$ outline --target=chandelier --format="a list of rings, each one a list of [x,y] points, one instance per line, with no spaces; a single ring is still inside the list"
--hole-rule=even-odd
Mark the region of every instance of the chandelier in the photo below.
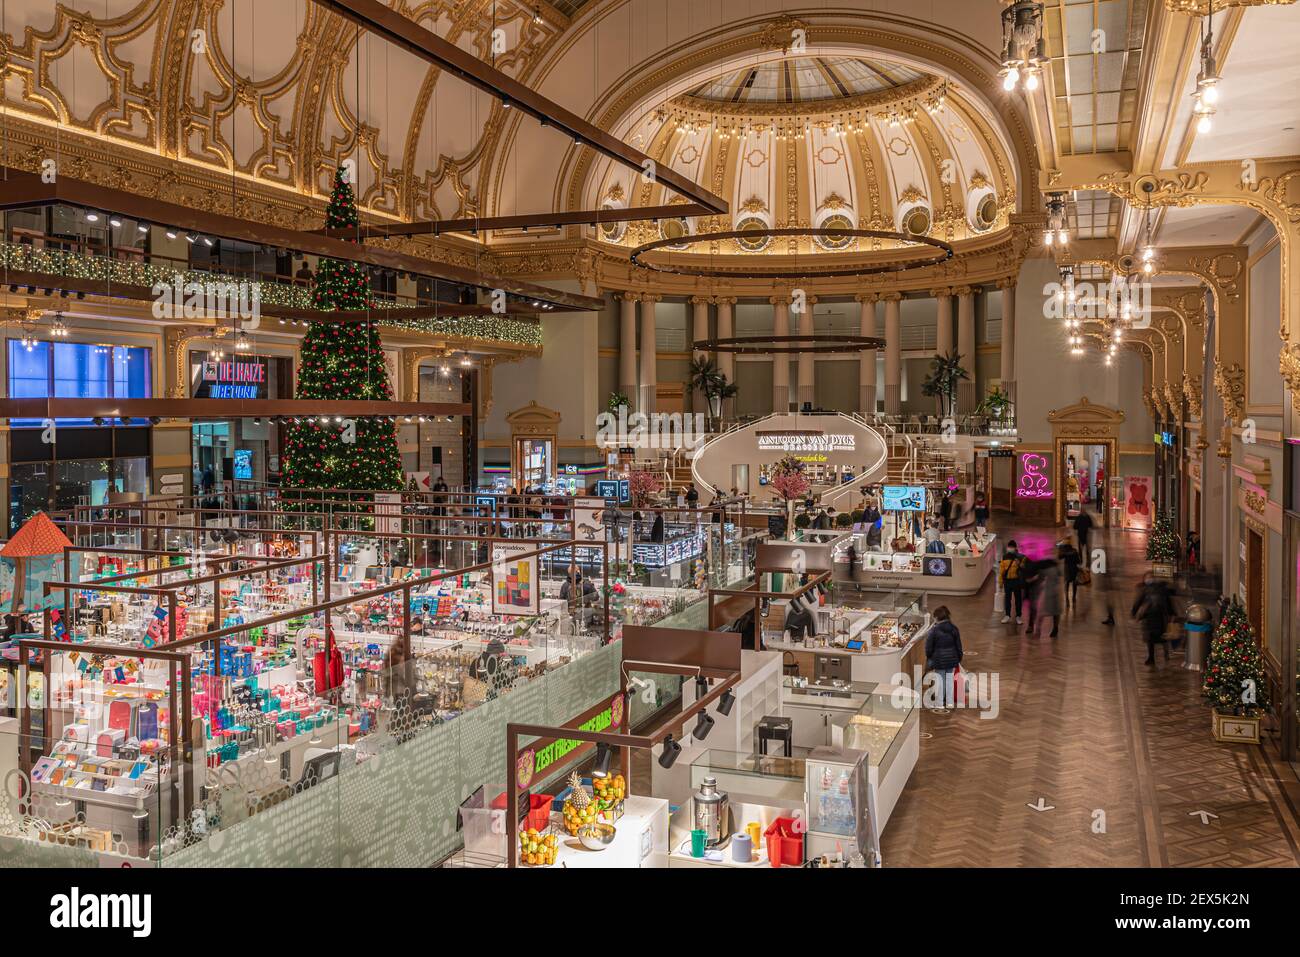
[[[56,338],[66,338],[69,332],[63,319],[62,313],[56,313],[55,317],[51,326],[50,335]]]
[[[1065,193],[1056,192],[1050,194],[1046,205],[1048,220],[1047,227],[1044,234],[1044,245],[1051,246],[1055,241],[1064,247],[1069,241],[1069,236],[1066,212]]]
[[[1003,43],[1000,72],[1004,90],[1011,91],[1022,83],[1026,91],[1032,92],[1038,88],[1040,75],[1048,60],[1042,28],[1043,4],[1032,0],[1016,0],[1002,11],[1002,35]]]
[[[1201,23],[1200,60],[1200,67],[1193,96],[1194,100],[1193,115],[1197,118],[1196,131],[1200,134],[1208,134],[1212,128],[1212,118],[1216,112],[1216,105],[1219,99],[1219,85],[1221,78],[1218,73],[1213,51],[1213,10],[1212,1],[1207,3],[1207,14]]]

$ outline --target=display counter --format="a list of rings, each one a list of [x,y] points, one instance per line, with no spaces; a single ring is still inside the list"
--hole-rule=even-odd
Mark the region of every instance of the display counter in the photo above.
[[[941,539],[946,547],[944,553],[927,553],[922,544],[918,550],[893,552],[867,549],[865,533],[855,533],[836,543],[834,555],[835,565],[833,576],[837,584],[843,582],[874,589],[915,589],[937,594],[963,596],[976,595],[997,563],[996,535],[967,531],[943,533]],[[858,554],[858,565],[850,569],[847,551],[851,543]]]
[[[849,589],[837,582],[834,592],[839,604],[818,609],[816,635],[813,639],[795,640],[786,632],[776,630],[784,621],[779,609],[765,620],[763,641],[766,649],[778,651],[797,667],[799,675],[810,680],[833,680],[892,684],[899,673],[912,675],[914,667],[924,664],[924,636],[930,625],[930,616],[923,608],[925,596],[914,592],[867,592]]]
[[[669,832],[669,805],[666,800],[641,796],[628,796],[624,802],[623,816],[616,821],[614,840],[600,851],[589,850],[575,837],[564,836],[560,838],[554,866],[572,868],[662,868],[668,866]]]
[[[785,677],[782,693],[782,714],[793,721],[793,743],[798,748],[843,747],[868,752],[871,785],[875,798],[878,827],[883,829],[918,759],[920,738],[918,696],[909,689],[882,684],[858,682],[817,684],[793,677]]]

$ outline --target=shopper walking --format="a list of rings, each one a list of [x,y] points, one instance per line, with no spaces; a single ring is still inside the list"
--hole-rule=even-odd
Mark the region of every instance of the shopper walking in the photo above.
[[[1165,662],[1169,661],[1169,648],[1165,638],[1165,631],[1175,615],[1171,596],[1167,585],[1149,573],[1145,577],[1142,587],[1131,610],[1131,615],[1140,622],[1148,649],[1148,654],[1144,664],[1155,665],[1155,646],[1161,645]]]
[[[868,549],[878,549],[881,544],[883,520],[882,514],[875,503],[871,502],[864,511],[863,520],[867,527],[866,536],[866,544]]]
[[[977,497],[974,509],[974,519],[977,530],[981,532],[987,528],[989,515],[989,508],[983,495],[982,494]]]
[[[1017,625],[1021,624],[1024,598],[1024,578],[1026,558],[1018,551],[1016,540],[1009,540],[999,565],[998,580],[1004,592],[1004,614],[1001,620],[1004,624],[1012,621],[1012,606],[1014,601],[1015,615],[1014,620]]]
[[[1078,542],[1078,548],[1085,561],[1089,555],[1089,538],[1093,523],[1091,516],[1086,509],[1081,509],[1073,524]]]
[[[1068,539],[1061,541],[1058,546],[1058,557],[1061,562],[1064,574],[1064,602],[1066,610],[1073,604],[1077,609],[1077,596],[1080,576],[1081,554]]]
[[[1031,606],[1029,627],[1027,633],[1037,636],[1038,628],[1049,616],[1052,620],[1052,628],[1049,637],[1058,637],[1061,612],[1061,575],[1057,561],[1051,558],[1046,558],[1035,563],[1034,586],[1034,598]]]
[[[948,607],[941,605],[933,610],[934,623],[926,635],[925,650],[928,671],[937,674],[942,682],[943,692],[943,706],[950,708],[955,707],[956,699],[954,683],[955,672],[964,658],[959,628],[951,621]]]
[[[1198,567],[1200,548],[1200,540],[1199,533],[1194,530],[1190,530],[1188,535],[1187,550],[1187,562],[1189,570],[1194,570]]]
[[[942,523],[942,528],[945,532],[951,530],[951,526],[953,505],[952,496],[946,493],[941,498],[939,513]]]

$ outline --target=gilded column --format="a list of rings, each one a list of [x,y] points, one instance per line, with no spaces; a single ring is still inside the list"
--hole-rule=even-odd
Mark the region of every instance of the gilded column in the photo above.
[[[877,377],[876,373],[877,349],[863,349],[860,355],[859,382],[859,411],[865,415],[873,415],[876,410]],[[875,294],[859,294],[855,297],[860,306],[860,336],[873,338],[876,334],[875,305],[879,297]]]
[[[942,355],[947,355],[953,351],[953,291],[950,287],[931,290],[931,295],[935,298],[937,305],[937,328],[935,353]]]
[[[958,324],[957,343],[962,367],[967,370],[969,378],[960,380],[958,388],[958,411],[965,413],[972,413],[977,403],[977,381],[975,339],[975,290],[971,287],[959,287],[953,291],[958,297]]]
[[[773,412],[786,412],[789,408],[789,352],[773,352]],[[790,298],[786,295],[775,295],[768,300],[774,306],[773,335],[778,338],[789,336],[789,314]],[[779,348],[785,348],[789,344],[779,343]]]
[[[640,299],[641,305],[640,372],[640,392],[638,411],[648,414],[656,412],[657,378],[657,353],[655,307],[661,297],[654,294],[643,294]]]
[[[1015,401],[1015,303],[1016,279],[1010,278],[1000,282],[1002,314],[1001,326],[1000,367],[1001,387],[1013,405]]]
[[[694,343],[709,339],[709,298],[696,296],[689,299],[692,307],[692,339]],[[707,396],[697,389],[693,397],[692,407],[694,411],[707,414],[708,410]],[[695,360],[704,361],[709,358],[709,351],[696,349],[693,345],[692,350]]]
[[[894,292],[885,294],[881,297],[885,304],[885,326],[886,352],[884,373],[885,381],[885,410],[887,414],[896,415],[901,412],[902,346],[901,337],[901,293]]]
[[[638,293],[626,292],[619,295],[620,307],[619,391],[628,397],[629,402],[637,402],[637,352],[636,329],[636,304],[639,299]]]

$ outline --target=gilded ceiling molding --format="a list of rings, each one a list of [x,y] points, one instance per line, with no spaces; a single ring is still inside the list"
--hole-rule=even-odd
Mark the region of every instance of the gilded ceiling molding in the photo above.
[[[1218,12],[1224,9],[1265,6],[1285,6],[1296,2],[1296,0],[1165,0],[1165,7],[1170,13],[1185,14],[1197,17],[1203,17],[1206,13],[1208,4],[1212,4],[1213,11]]]
[[[1225,422],[1239,424],[1244,416],[1246,389],[1245,370],[1236,363],[1225,365],[1216,359],[1213,374],[1215,387],[1223,403]]]

